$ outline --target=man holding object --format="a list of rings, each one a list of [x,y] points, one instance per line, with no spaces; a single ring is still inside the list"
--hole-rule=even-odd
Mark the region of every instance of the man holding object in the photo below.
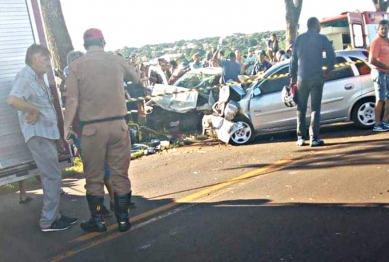
[[[326,36],[319,34],[321,29],[320,23],[316,17],[310,17],[307,22],[308,31],[298,36],[293,45],[293,51],[290,63],[291,86],[297,83],[296,97],[297,107],[297,137],[298,135],[297,145],[302,147],[305,143],[306,129],[306,114],[308,98],[311,95],[311,118],[309,131],[310,139],[310,146],[313,147],[324,145],[324,141],[320,139],[320,116],[324,79],[329,77],[331,72],[334,68],[335,58],[335,53],[331,44]],[[326,52],[326,69],[323,74],[322,68],[323,64],[323,52]]]

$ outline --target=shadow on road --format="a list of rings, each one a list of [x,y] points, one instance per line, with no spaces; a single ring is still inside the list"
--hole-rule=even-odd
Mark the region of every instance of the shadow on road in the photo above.
[[[109,260],[118,261],[131,257],[131,261],[146,261],[150,262],[173,261],[199,262],[212,261],[221,262],[238,261],[253,262],[261,261],[270,262],[287,261],[310,262],[323,262],[327,261],[346,262],[368,261],[381,262],[387,261],[389,236],[389,215],[387,204],[377,203],[319,203],[315,204],[307,203],[274,203],[269,199],[238,199],[232,200],[199,203],[190,208],[143,227],[119,236],[68,258],[63,261],[82,261],[86,259],[97,262]]]

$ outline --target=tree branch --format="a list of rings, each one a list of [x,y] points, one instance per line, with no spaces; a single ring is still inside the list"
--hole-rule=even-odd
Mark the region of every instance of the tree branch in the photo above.
[[[389,1],[387,0],[372,0],[373,3],[376,9],[376,11],[382,11],[386,12],[388,9],[389,5]]]

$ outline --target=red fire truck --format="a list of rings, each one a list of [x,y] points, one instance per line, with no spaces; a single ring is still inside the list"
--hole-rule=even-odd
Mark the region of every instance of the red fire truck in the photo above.
[[[322,28],[321,33],[327,36],[332,43],[335,49],[338,50],[350,48],[363,48],[368,49],[372,41],[377,35],[377,26],[380,21],[388,18],[389,13],[378,11],[367,11],[361,12],[357,11],[355,12],[344,12],[337,16],[325,18],[321,21]]]

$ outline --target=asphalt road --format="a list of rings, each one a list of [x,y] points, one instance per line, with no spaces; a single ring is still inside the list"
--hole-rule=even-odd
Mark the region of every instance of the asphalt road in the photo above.
[[[389,197],[388,133],[375,134],[368,130],[356,130],[350,125],[334,125],[321,129],[327,146],[320,148],[296,147],[294,133],[260,136],[252,145],[237,147],[222,145],[207,145],[187,147],[145,157],[132,162],[130,170],[136,206],[131,212],[133,227],[129,232],[118,234],[114,218],[106,219],[110,229],[105,234],[84,234],[77,224],[68,231],[45,234],[39,231],[38,223],[42,192],[38,189],[28,193],[35,199],[26,205],[18,205],[16,193],[0,197],[0,261],[219,261],[389,261],[389,222],[389,213],[387,208]],[[83,186],[84,182],[80,177],[64,180],[64,186],[68,194],[62,197],[62,209],[65,214],[76,216],[81,220],[89,217]]]

